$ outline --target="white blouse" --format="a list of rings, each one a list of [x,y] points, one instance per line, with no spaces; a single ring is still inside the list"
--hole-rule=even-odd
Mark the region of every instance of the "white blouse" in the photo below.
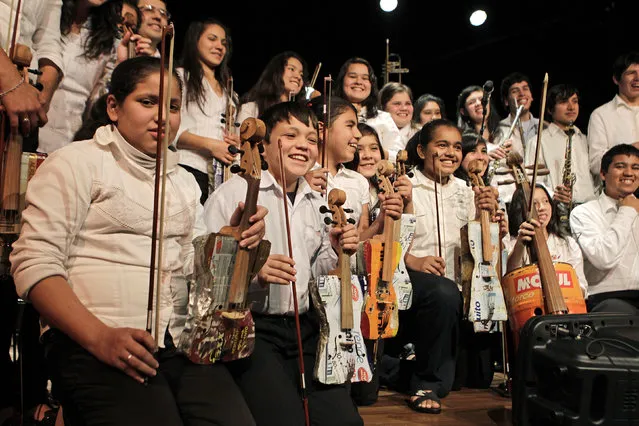
[[[12,272],[19,296],[26,298],[31,288],[45,278],[58,275],[64,278],[86,308],[108,326],[145,329],[146,323],[153,210],[153,193],[155,174],[155,160],[139,151],[126,142],[115,128],[105,126],[98,129],[93,139],[70,144],[49,156],[30,181],[26,196],[27,206],[22,216],[23,223],[21,237],[14,243],[11,255]],[[161,290],[159,342],[163,345],[167,324],[176,342],[183,328],[188,302],[187,278],[193,273],[193,238],[205,231],[201,220],[200,191],[192,175],[177,165],[177,154],[168,151],[168,168],[166,194],[166,215],[162,269],[164,273]]]
[[[399,129],[398,129],[389,112],[379,110],[376,116],[372,118],[366,118],[366,107],[362,107],[359,112],[358,115],[359,122],[367,124],[375,129],[378,134],[382,146],[389,154],[389,161],[394,162],[398,151],[399,151],[405,148],[406,143],[401,137]]]

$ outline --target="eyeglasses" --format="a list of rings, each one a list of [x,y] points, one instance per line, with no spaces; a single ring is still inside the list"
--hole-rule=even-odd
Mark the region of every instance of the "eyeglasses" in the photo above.
[[[155,11],[157,11],[162,17],[167,19],[167,21],[171,19],[171,15],[167,10],[148,4],[141,6],[138,8],[144,13],[151,13]]]

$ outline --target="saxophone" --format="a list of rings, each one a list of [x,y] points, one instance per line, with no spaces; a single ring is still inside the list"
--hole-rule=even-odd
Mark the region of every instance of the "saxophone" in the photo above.
[[[560,229],[570,235],[570,231],[569,216],[573,206],[572,198],[573,186],[576,180],[576,175],[572,171],[572,166],[571,162],[572,154],[572,138],[575,132],[573,123],[571,122],[565,132],[568,137],[568,141],[566,147],[564,159],[564,165],[562,175],[562,185],[569,189],[570,193],[570,202],[566,204],[567,203],[560,202],[557,204],[557,208],[559,217],[559,225]]]

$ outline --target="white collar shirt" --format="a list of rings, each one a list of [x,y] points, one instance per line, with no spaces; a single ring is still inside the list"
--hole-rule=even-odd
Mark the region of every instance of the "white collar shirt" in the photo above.
[[[295,262],[296,276],[296,286],[300,314],[309,310],[309,281],[335,267],[336,256],[331,255],[332,248],[325,232],[326,228],[319,210],[324,203],[320,193],[313,191],[303,177],[298,178],[297,192],[293,203],[283,191],[269,171],[262,171],[257,204],[268,208],[268,213],[265,219],[266,233],[264,239],[271,243],[270,254],[280,254],[288,256],[288,245],[286,231],[283,198],[287,201],[289,211],[293,258]],[[228,226],[232,214],[240,202],[245,202],[247,182],[239,176],[234,176],[218,188],[207,200],[204,207],[204,219],[208,232],[217,232],[224,226]],[[253,311],[276,315],[292,315],[294,311],[292,290],[290,285],[271,284],[263,288],[254,279],[249,287],[248,300]]]
[[[346,200],[343,208],[352,210],[352,213],[347,213],[347,216],[356,220],[356,226],[358,226],[362,213],[364,205],[368,205],[370,199],[369,188],[370,186],[366,178],[357,172],[340,165],[335,176],[328,174],[327,187],[328,192],[335,188],[343,190],[346,194]]]
[[[391,115],[386,111],[378,110],[376,116],[371,118],[366,117],[367,110],[366,107],[362,107],[358,114],[359,123],[364,123],[374,128],[378,135],[383,148],[389,153],[389,161],[394,162],[398,151],[404,149],[407,141],[404,141],[397,126],[393,120]]]
[[[546,183],[552,191],[563,182],[563,170],[565,162],[565,153],[568,141],[568,136],[562,129],[552,122],[542,133],[539,164],[544,164],[549,171]],[[586,136],[576,127],[574,127],[575,132],[572,138],[571,167],[576,179],[573,189],[573,200],[577,203],[583,203],[596,198],[594,182],[590,170],[588,160],[588,144]],[[526,147],[526,157],[530,160],[528,164],[533,164],[536,146],[536,139],[529,141]]]
[[[445,276],[460,284],[460,273],[457,260],[461,254],[461,242],[460,229],[475,217],[474,191],[462,180],[452,176],[446,184],[442,185],[437,184],[439,213],[439,229],[437,223],[434,181],[428,178],[420,170],[414,169],[414,175],[411,179],[413,186],[413,202],[416,219],[416,228],[410,254],[417,257],[438,256],[438,229],[440,234],[442,247],[442,256],[446,263]]]
[[[638,213],[634,208],[627,206],[619,206],[617,201],[602,193],[598,198],[589,202],[576,207],[571,213],[570,222],[572,232],[583,253],[584,261],[584,270],[588,283],[588,294],[595,294],[614,291],[639,290],[639,228]]]

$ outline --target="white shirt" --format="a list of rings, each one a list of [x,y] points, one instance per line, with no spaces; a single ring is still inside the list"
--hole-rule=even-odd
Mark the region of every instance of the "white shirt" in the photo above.
[[[525,165],[533,164],[534,158],[530,159],[525,156],[527,151],[524,146],[525,142],[532,139],[536,140],[538,128],[539,120],[531,115],[529,121],[521,121],[524,134],[524,143],[522,141],[518,126],[515,127],[511,137],[512,141],[511,151],[519,153],[522,157]],[[516,189],[516,184],[505,184],[499,185],[499,182],[514,179],[510,173],[505,174],[501,173],[495,175],[490,184],[498,188],[500,199],[509,204]],[[490,152],[497,148],[505,139],[512,124],[513,116],[509,115],[506,119],[501,120],[493,142],[487,142],[487,150]],[[500,167],[496,170],[508,170],[506,166],[506,159],[500,160]]]
[[[378,110],[376,116],[372,118],[367,118],[366,115],[367,110],[366,107],[362,107],[358,114],[358,119],[360,123],[364,123],[374,128],[378,135],[383,148],[389,153],[389,161],[394,162],[398,151],[399,151],[405,148],[406,143],[402,138],[398,129],[390,114],[386,111]]]
[[[401,139],[402,137],[402,142],[404,146],[403,150],[404,149],[408,142],[421,128],[421,126],[418,126],[411,123],[409,123],[409,124],[400,129],[399,128]]]
[[[582,253],[580,247],[572,237],[568,236],[564,239],[553,234],[549,234],[547,241],[547,245],[553,262],[558,262],[567,263],[571,265],[575,271],[582,291],[587,295],[588,283],[584,271],[584,265]],[[526,250],[520,264],[514,266],[517,268],[531,263]],[[514,248],[517,238],[513,237],[508,245],[510,253]]]
[[[227,101],[227,95],[225,90],[221,97],[215,92],[207,80],[203,77],[204,100],[202,110],[196,101],[188,102],[185,89],[182,94],[181,123],[178,132],[178,138],[185,130],[196,135],[218,140],[223,140],[225,124],[221,121],[226,111]],[[212,161],[194,151],[185,149],[178,149],[180,163],[191,167],[204,173],[207,173],[208,162]],[[185,83],[186,81],[183,68],[177,68],[177,72]]]
[[[370,197],[369,192],[369,183],[367,179],[357,172],[346,168],[344,166],[340,166],[335,176],[328,173],[327,186],[327,193],[336,188],[343,190],[346,194],[346,200],[343,208],[353,210],[353,213],[347,213],[347,217],[353,218],[356,222],[355,226],[358,227],[364,205],[368,205]]]
[[[60,33],[60,20],[62,0],[27,0],[22,2],[22,9],[20,13],[17,42],[23,44],[32,49],[33,57],[31,68],[37,68],[38,60],[47,59],[53,62],[63,72],[62,47]],[[11,41],[6,39],[10,20],[11,22],[11,31],[13,31],[13,23],[17,1],[5,0],[0,0],[0,46],[6,50]]]
[[[110,54],[104,54],[95,59],[88,59],[84,56],[84,49],[89,36],[89,27],[83,26],[78,34],[70,33],[63,37],[63,66],[65,70],[65,77],[52,97],[51,104],[48,114],[49,121],[39,132],[39,139],[38,152],[51,153],[73,141],[73,137],[82,125],[83,114],[94,87],[98,82],[111,56]]]
[[[547,186],[552,190],[562,183],[565,154],[568,141],[568,137],[564,131],[552,122],[547,128],[542,131],[539,164],[545,164],[549,171],[546,182]],[[595,199],[595,188],[588,161],[588,144],[586,136],[576,127],[574,127],[575,132],[572,138],[571,167],[576,179],[573,189],[573,200],[578,203],[583,203]],[[536,138],[527,142],[526,157],[530,160],[529,164],[533,163],[536,147]]]
[[[282,198],[286,198],[289,211],[293,258],[295,262],[297,294],[300,314],[309,310],[309,281],[335,267],[334,257],[329,254],[332,250],[319,209],[324,203],[320,193],[313,191],[303,177],[298,178],[298,185],[294,203],[283,193],[281,188],[269,171],[262,171],[258,199],[258,204],[267,208],[269,212],[265,218],[266,232],[264,239],[271,242],[270,254],[289,255],[286,231],[284,206]],[[204,207],[204,219],[209,232],[217,232],[224,226],[228,225],[231,217],[239,202],[245,202],[247,183],[242,177],[236,175],[219,187],[207,200]],[[263,289],[254,279],[249,288],[248,299],[252,306],[253,311],[271,314],[280,314],[293,315],[294,309],[291,285],[272,284]]]
[[[576,207],[572,212],[570,219],[570,223],[573,235],[579,244],[584,256],[584,270],[589,286],[589,294],[596,294],[613,291],[634,290],[639,290],[639,228],[638,213],[634,208],[627,206],[619,207],[617,201],[603,193],[596,199]]]
[[[129,145],[116,130],[109,125],[97,129],[94,139],[73,143],[55,152],[44,162],[30,182],[26,196],[27,207],[22,216],[23,221],[21,237],[15,243],[11,256],[12,272],[19,295],[24,298],[32,287],[44,278],[58,275],[63,277],[86,308],[109,326],[145,329],[146,324],[152,225],[155,160]],[[200,191],[192,175],[177,165],[177,155],[169,151],[166,187],[166,215],[162,267],[164,275],[161,291],[160,326],[160,346],[164,340],[164,332],[169,323],[172,336],[176,342],[183,328],[188,303],[187,278],[193,270],[193,238],[204,231],[199,203]]]
[[[242,104],[238,113],[237,122],[242,123],[245,119],[250,118],[258,118],[260,113],[256,102],[247,102],[249,103]]]
[[[617,94],[611,101],[599,107],[592,112],[588,127],[588,140],[590,148],[589,156],[590,162],[590,169],[593,175],[599,176],[601,167],[601,160],[604,153],[614,146],[622,143],[629,144],[639,141],[639,107],[629,105]]]
[[[450,175],[449,181],[444,185],[437,185],[439,210],[439,230],[441,234],[442,256],[446,263],[446,277],[460,284],[457,258],[458,259],[461,252],[461,242],[460,229],[475,217],[474,191],[462,180]],[[438,232],[436,210],[434,181],[428,178],[420,170],[414,169],[414,176],[410,178],[413,185],[413,202],[416,219],[416,225],[413,244],[409,253],[417,257],[438,256]]]

